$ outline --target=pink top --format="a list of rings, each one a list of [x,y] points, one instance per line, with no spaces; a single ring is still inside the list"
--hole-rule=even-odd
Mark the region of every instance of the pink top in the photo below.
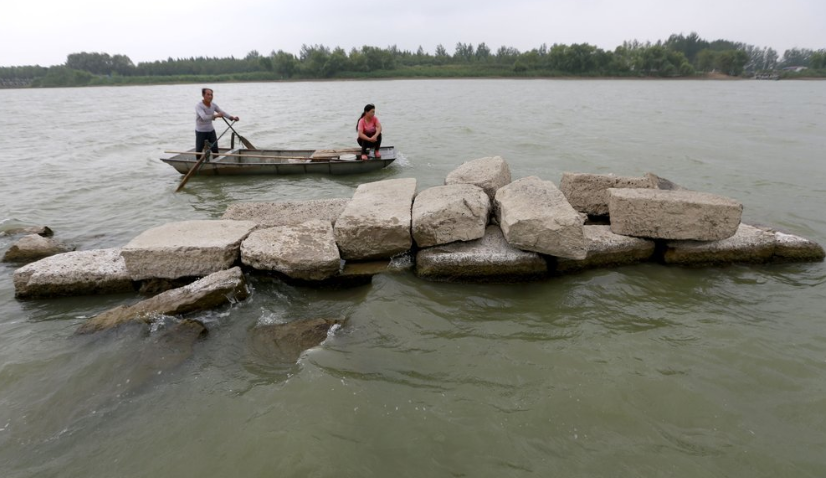
[[[365,121],[365,117],[361,118],[358,123],[358,132],[363,133],[368,136],[372,136],[376,131],[380,123],[377,117],[374,115],[372,119],[369,123]]]

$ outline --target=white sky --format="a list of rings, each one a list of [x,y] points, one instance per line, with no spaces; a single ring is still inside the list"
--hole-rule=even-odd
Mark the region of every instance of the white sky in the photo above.
[[[298,55],[302,43],[349,49],[366,45],[383,47],[394,45],[414,52],[420,45],[431,54],[440,43],[452,54],[457,42],[477,44],[484,41],[494,52],[500,46],[513,46],[524,52],[545,43],[589,43],[610,51],[626,40],[654,41],[667,39],[670,34],[696,32],[706,40],[724,39],[773,48],[781,55],[791,47],[826,49],[826,1],[822,0],[461,0],[348,0],[143,0],[122,2],[117,0],[11,0],[0,7],[0,66],[42,65],[47,66],[65,63],[67,54],[85,51],[127,55],[134,63],[191,56],[242,57],[253,49],[265,54],[281,49]]]

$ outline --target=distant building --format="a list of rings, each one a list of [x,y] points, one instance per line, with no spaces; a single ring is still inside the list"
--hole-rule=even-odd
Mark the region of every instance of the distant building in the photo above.
[[[807,67],[803,66],[789,66],[791,67],[786,67],[782,68],[783,71],[798,72],[808,69]]]

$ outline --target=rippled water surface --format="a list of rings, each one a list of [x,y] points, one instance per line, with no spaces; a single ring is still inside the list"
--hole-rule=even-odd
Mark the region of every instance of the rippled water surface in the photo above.
[[[211,331],[186,360],[171,369],[153,366],[150,338],[128,329],[95,337],[72,336],[85,318],[138,297],[131,295],[23,301],[13,299],[12,266],[0,265],[0,477],[275,476],[513,476],[826,477],[826,267],[819,263],[693,269],[651,264],[595,271],[526,284],[448,284],[420,281],[407,269],[375,277],[371,285],[347,290],[317,290],[292,287],[272,279],[254,278],[249,301],[199,315]],[[353,146],[355,122],[364,103],[375,102],[386,139],[404,155],[389,168],[362,177],[195,177],[181,194],[172,193],[181,176],[158,160],[164,150],[190,148],[199,85],[0,91],[4,123],[0,146],[0,225],[45,224],[56,230],[56,237],[84,249],[121,246],[146,229],[174,220],[218,218],[232,202],[349,197],[361,181],[416,177],[419,190],[442,184],[445,175],[464,161],[499,154],[509,161],[514,178],[535,175],[558,183],[563,171],[641,175],[649,170],[689,188],[730,196],[744,203],[744,221],[777,226],[826,244],[826,82],[586,81],[443,80],[432,81],[321,82],[216,85],[215,102],[242,119],[237,129],[257,146],[296,148]],[[294,364],[271,364],[249,348],[250,331],[256,323],[345,315],[349,323]],[[0,236],[3,251],[13,241]]]

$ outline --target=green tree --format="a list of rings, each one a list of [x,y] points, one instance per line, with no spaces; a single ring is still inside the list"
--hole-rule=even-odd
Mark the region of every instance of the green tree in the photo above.
[[[793,48],[784,52],[783,58],[781,63],[785,67],[803,66],[808,67],[813,50],[798,48]]]
[[[278,74],[283,78],[291,78],[298,68],[298,61],[293,54],[285,52],[282,49],[277,52],[273,52],[271,55],[271,59],[273,66],[273,71]]]
[[[813,69],[822,69],[826,68],[826,50],[822,49],[812,53],[809,58],[809,67]]]
[[[333,77],[336,73],[344,71],[348,69],[348,58],[346,52],[338,46],[329,56],[322,70],[323,77]]]
[[[486,61],[491,57],[491,51],[484,41],[477,46],[475,54],[477,61]]]
[[[453,57],[456,60],[464,62],[470,62],[474,57],[474,46],[470,43],[465,44],[458,41],[455,47],[455,51]]]

